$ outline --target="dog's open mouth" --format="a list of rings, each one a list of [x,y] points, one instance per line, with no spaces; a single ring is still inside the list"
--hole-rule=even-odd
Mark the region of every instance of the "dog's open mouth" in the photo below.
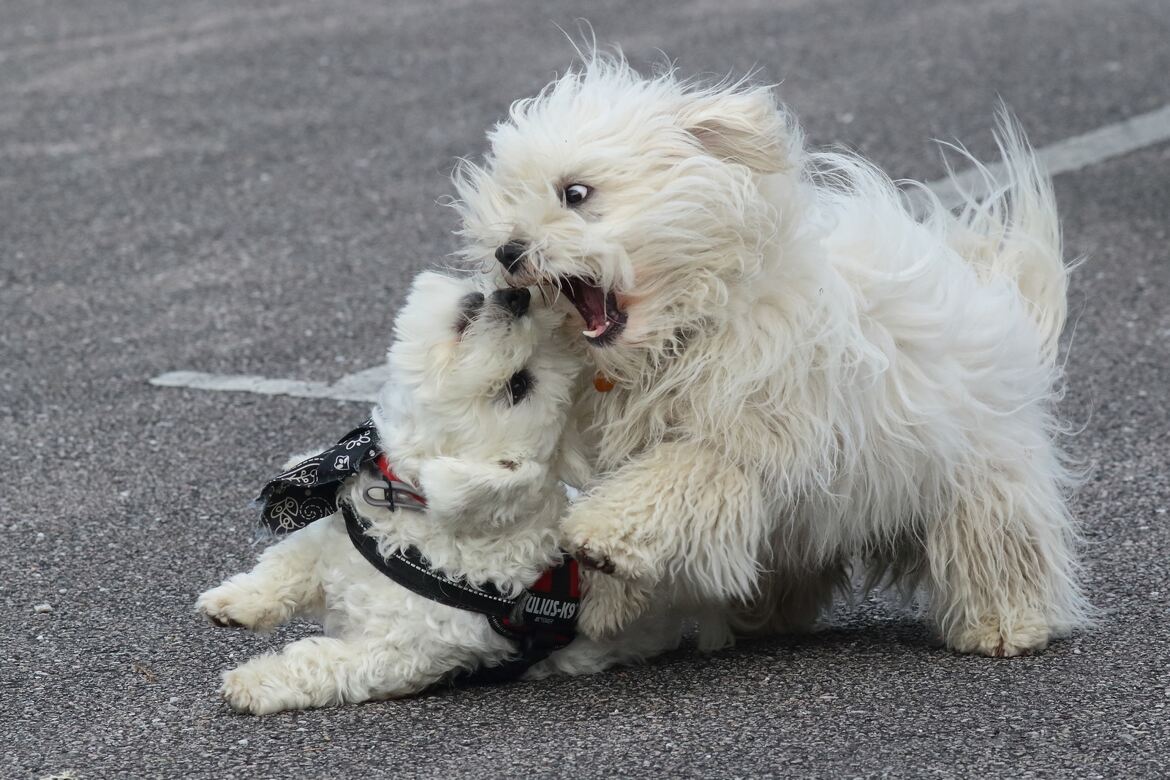
[[[626,324],[628,314],[619,308],[614,292],[605,290],[591,281],[581,277],[568,277],[558,280],[559,288],[575,306],[585,322],[585,329],[581,332],[592,345],[603,345],[611,343],[620,333]]]

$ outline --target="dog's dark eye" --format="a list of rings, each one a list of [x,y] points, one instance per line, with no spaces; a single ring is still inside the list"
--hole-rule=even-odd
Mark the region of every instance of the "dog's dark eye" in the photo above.
[[[572,206],[577,205],[583,202],[589,197],[592,192],[591,188],[584,184],[574,183],[565,187],[563,191],[563,200],[566,205]]]
[[[508,383],[508,396],[511,404],[515,405],[522,401],[529,394],[534,383],[534,379],[527,369],[523,369],[513,374]]]

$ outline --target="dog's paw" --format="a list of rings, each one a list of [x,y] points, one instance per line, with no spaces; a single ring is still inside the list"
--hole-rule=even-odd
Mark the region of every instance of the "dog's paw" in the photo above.
[[[568,547],[584,567],[627,580],[650,578],[653,572],[648,555],[635,544],[630,530],[617,519],[610,517],[595,522],[590,513],[578,510],[571,512],[564,525],[564,532]]]
[[[229,581],[200,595],[196,602],[196,611],[218,627],[241,627],[256,631],[269,631],[284,620],[285,614],[279,606],[273,606],[259,590]]]
[[[253,659],[236,668],[223,673],[219,694],[228,705],[237,712],[256,715],[264,715],[288,710],[303,709],[312,706],[311,697],[289,684],[280,673],[280,662],[278,656],[263,656]]]
[[[584,574],[585,590],[578,619],[578,628],[587,637],[597,640],[613,636],[635,620],[645,611],[649,604],[651,593],[649,588],[638,582],[618,579],[595,572],[588,572]]]
[[[1050,633],[1048,626],[1043,620],[1015,621],[1010,625],[995,618],[987,618],[975,626],[956,631],[947,638],[947,645],[957,652],[968,653],[1000,658],[1026,656],[1045,649],[1048,644]]]
[[[596,553],[590,548],[587,542],[579,547],[578,546],[574,555],[581,565],[585,567],[599,572],[603,574],[614,574],[616,570],[616,566],[610,558],[604,554]]]

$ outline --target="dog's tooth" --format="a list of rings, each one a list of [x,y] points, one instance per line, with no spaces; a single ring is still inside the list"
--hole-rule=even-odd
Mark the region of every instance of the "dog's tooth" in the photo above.
[[[606,332],[611,324],[609,320],[606,320],[603,324],[591,330],[583,330],[582,334],[587,337],[592,338],[597,338]]]

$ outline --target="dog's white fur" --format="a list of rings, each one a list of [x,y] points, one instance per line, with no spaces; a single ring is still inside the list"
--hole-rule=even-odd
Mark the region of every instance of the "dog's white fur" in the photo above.
[[[630,321],[615,343],[590,349],[596,364],[618,387],[586,398],[596,441],[598,477],[567,515],[567,533],[588,559],[615,568],[617,577],[599,584],[581,620],[598,637],[627,624],[657,591],[738,611],[742,630],[804,629],[813,625],[858,559],[866,565],[870,583],[926,589],[930,612],[951,648],[1006,657],[1045,647],[1049,639],[1086,623],[1090,611],[1078,585],[1075,528],[1064,497],[1073,480],[1056,443],[1057,344],[1066,314],[1066,278],[1053,193],[1016,124],[1003,112],[998,136],[1007,171],[991,197],[950,214],[934,200],[926,218],[914,219],[904,196],[884,174],[854,154],[806,151],[796,124],[767,88],[742,81],[703,86],[667,72],[644,78],[619,57],[594,54],[533,98],[513,103],[508,119],[493,128],[485,165],[465,163],[455,177],[469,258],[479,261],[507,241],[524,240],[530,249],[509,282],[550,285],[569,276],[589,277],[619,295]],[[593,188],[587,202],[568,208],[561,193],[572,182]]]
[[[392,378],[381,391],[374,415],[381,443],[399,476],[421,487],[429,501],[426,513],[378,509],[360,498],[374,478],[363,472],[342,488],[367,520],[383,554],[414,545],[436,569],[478,584],[489,582],[516,596],[559,556],[559,524],[567,503],[557,475],[573,463],[572,440],[563,434],[582,363],[563,338],[564,314],[534,302],[526,315],[516,318],[490,296],[469,323],[460,300],[477,289],[473,281],[424,272],[417,280],[395,324],[396,339],[389,354]],[[318,620],[325,635],[298,640],[277,652],[255,657],[223,675],[221,693],[234,709],[257,714],[407,695],[418,692],[460,670],[497,665],[517,652],[515,643],[493,632],[484,616],[432,602],[395,583],[368,563],[350,542],[342,516],[336,514],[295,532],[265,551],[252,571],[235,576],[199,597],[196,608],[215,623],[266,631],[298,614]],[[681,635],[680,620],[663,614],[649,616],[621,638],[599,642],[582,637],[528,672],[529,676],[591,673],[616,663],[645,658],[677,645]],[[508,379],[525,367],[535,380],[528,397],[512,406],[506,398]]]

